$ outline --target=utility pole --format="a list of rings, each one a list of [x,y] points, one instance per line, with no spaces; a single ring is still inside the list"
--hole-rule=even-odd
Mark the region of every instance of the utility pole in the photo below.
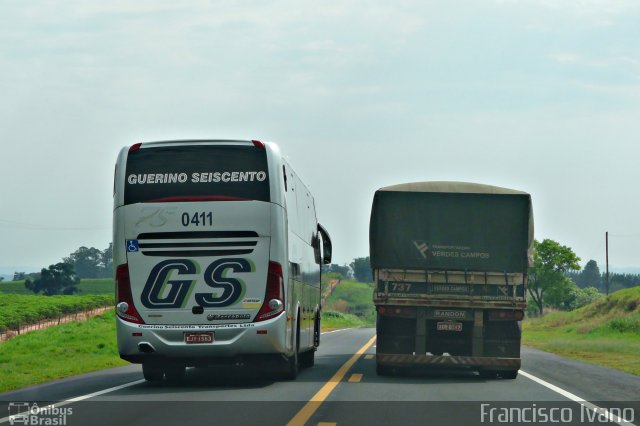
[[[609,260],[608,239],[608,230],[605,235],[606,243],[606,294],[608,297],[609,293]]]

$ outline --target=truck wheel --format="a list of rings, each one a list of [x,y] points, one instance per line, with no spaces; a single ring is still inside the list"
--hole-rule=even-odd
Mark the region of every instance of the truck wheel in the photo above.
[[[499,373],[502,378],[505,379],[516,379],[518,375],[518,370],[511,370],[507,371],[504,371]]]
[[[153,363],[143,363],[142,368],[144,379],[149,382],[156,382],[162,380],[164,372],[161,366],[157,364]]]
[[[393,368],[390,367],[379,363],[376,363],[376,374],[380,376],[391,376],[393,373]]]
[[[185,375],[185,366],[178,364],[172,364],[174,365],[169,365],[165,367],[165,376],[167,381],[171,383],[179,383],[184,379]]]
[[[480,370],[479,373],[480,377],[486,379],[496,379],[498,374],[497,371],[493,370]]]

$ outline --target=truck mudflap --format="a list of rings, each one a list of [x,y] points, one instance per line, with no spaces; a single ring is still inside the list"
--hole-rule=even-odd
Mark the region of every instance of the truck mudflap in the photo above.
[[[401,367],[418,366],[433,367],[456,368],[469,368],[516,371],[520,369],[521,365],[521,358],[482,357],[466,356],[447,356],[425,355],[401,354],[376,354],[376,361],[378,365],[383,365],[389,367]]]

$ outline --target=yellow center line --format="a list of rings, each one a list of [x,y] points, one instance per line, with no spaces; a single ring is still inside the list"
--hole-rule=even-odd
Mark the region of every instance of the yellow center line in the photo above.
[[[352,374],[348,381],[348,382],[353,383],[358,383],[362,380],[363,374],[355,373],[353,374]]]
[[[344,364],[340,368],[305,405],[287,424],[287,426],[302,426],[307,422],[335,388],[342,380],[348,371],[369,347],[375,342],[376,336],[374,336],[362,347]]]

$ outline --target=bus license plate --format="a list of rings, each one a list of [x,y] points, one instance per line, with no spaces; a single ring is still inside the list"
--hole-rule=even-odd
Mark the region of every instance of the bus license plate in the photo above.
[[[195,344],[212,343],[214,339],[213,332],[206,332],[202,333],[185,333],[185,343],[190,344]]]
[[[462,323],[460,322],[438,322],[437,325],[437,330],[440,331],[453,331],[458,332],[462,331]]]

